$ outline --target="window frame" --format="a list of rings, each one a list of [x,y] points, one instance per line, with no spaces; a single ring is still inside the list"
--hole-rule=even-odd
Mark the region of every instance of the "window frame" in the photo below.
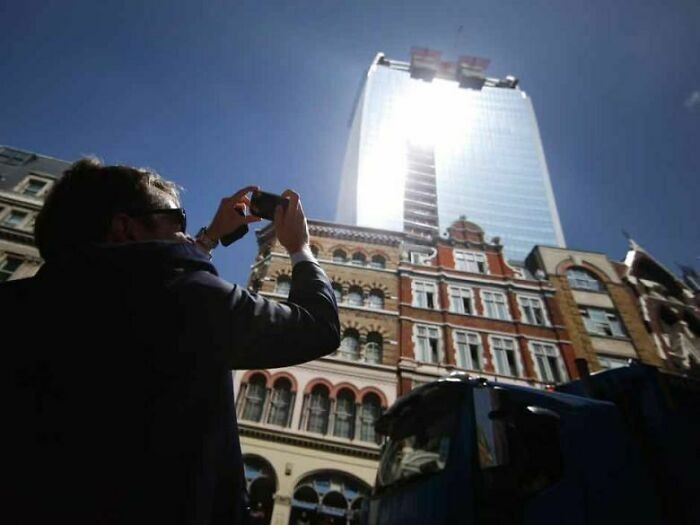
[[[456,329],[452,331],[453,347],[455,354],[455,359],[458,367],[469,370],[484,371],[485,355],[483,341],[479,333],[466,330]],[[478,366],[474,366],[470,339],[476,338]],[[458,340],[460,336],[464,337],[465,352],[468,362],[465,362],[462,358],[459,346],[460,342]]]
[[[412,339],[414,350],[414,358],[419,362],[437,365],[444,361],[444,355],[442,331],[440,325],[414,323],[412,333]],[[430,343],[432,331],[436,334],[436,347],[434,351]],[[433,356],[425,356],[425,350],[431,354],[435,352],[437,358],[435,361],[424,358]],[[427,348],[424,348],[422,344],[419,344],[419,340],[423,340],[427,341]],[[426,334],[421,334],[422,329]]]
[[[615,310],[608,309],[589,306],[579,306],[579,311],[584,323],[586,330],[589,335],[604,337],[629,338],[628,333],[621,318]],[[595,319],[591,316],[591,312],[596,314],[600,313],[604,314],[605,322]],[[606,333],[604,327],[602,333],[594,329],[595,325],[602,326],[608,326],[610,333]],[[617,327],[619,333],[615,333],[613,327]],[[611,322],[611,317],[614,318],[614,322]]]
[[[511,321],[512,317],[509,304],[507,292],[491,289],[482,289],[479,290],[483,311],[483,316],[491,319]],[[501,317],[489,315],[488,301],[486,295],[488,294],[501,296],[503,299],[503,303],[505,313],[505,317]],[[497,300],[493,304],[500,304]]]
[[[488,259],[485,253],[475,251],[454,249],[453,254],[454,266],[455,270],[463,271],[485,275],[490,274],[490,269],[488,263]],[[483,264],[483,271],[479,268],[479,263]],[[475,263],[470,269],[470,262]],[[473,261],[469,261],[470,257]]]
[[[475,292],[473,287],[457,285],[448,285],[449,308],[449,312],[467,315],[476,315],[476,309]],[[470,311],[465,311],[464,304],[465,293],[466,291],[470,301]],[[453,307],[453,298],[458,297],[459,308],[455,309]]]
[[[569,377],[561,351],[555,344],[542,341],[528,341],[528,347],[538,379],[544,383],[559,384],[567,381]],[[555,377],[547,377],[547,371],[551,375],[551,370],[542,370],[540,364],[541,362],[545,364],[545,368],[552,368],[553,366],[549,358],[554,358],[556,365],[556,370],[559,375],[559,380]],[[543,358],[543,361],[539,361],[538,356]]]
[[[15,187],[15,192],[27,197],[40,198],[47,194],[54,181],[51,178],[35,174],[36,173],[30,173],[18,184]],[[28,189],[32,182],[39,182],[44,184],[36,193],[27,193],[26,190]]]
[[[11,253],[0,253],[0,282],[5,282],[11,280],[14,275],[19,271],[25,262],[25,258],[15,254]],[[8,265],[8,261],[17,261],[17,265],[13,268],[9,270],[7,269]]]
[[[256,373],[251,376],[245,384],[246,388],[243,395],[244,399],[243,405],[241,409],[241,413],[240,420],[249,422],[261,423],[265,415],[265,410],[268,397],[267,380],[264,375],[260,373]],[[251,394],[251,384],[256,387],[261,386],[262,388],[262,397],[260,400],[260,411],[257,419],[246,417],[249,410],[251,410],[250,400]],[[257,380],[259,378],[263,379],[261,383],[256,382],[252,383],[253,380]]]
[[[343,388],[336,394],[333,409],[333,425],[332,436],[336,438],[351,440],[355,439],[357,411],[357,400],[355,394],[349,388]],[[341,395],[346,393],[350,396],[345,398],[351,400],[349,410],[342,414],[343,418],[340,418],[348,425],[347,434],[339,435],[338,430],[339,411]]]
[[[542,297],[524,294],[517,294],[516,298],[521,317],[521,322],[536,326],[551,326],[551,324],[547,314],[545,302]],[[542,323],[532,322],[526,314],[526,306],[522,303],[526,301],[530,302],[535,301],[539,307],[542,317]],[[535,316],[533,310],[533,319]],[[532,309],[532,305],[528,305]]]
[[[369,292],[367,296],[367,307],[371,309],[379,310],[383,310],[385,307],[385,302],[386,296],[383,290],[379,288],[372,288]],[[380,302],[378,305],[372,305],[372,297],[379,298]],[[372,292],[379,292],[379,295],[375,293]]]
[[[439,310],[439,290],[438,283],[434,281],[415,279],[411,279],[412,304],[411,306],[433,310]],[[429,306],[428,295],[431,292],[433,296],[433,306]],[[425,294],[425,305],[421,304],[420,295],[418,294]],[[432,292],[425,290],[419,290],[419,287],[428,287],[432,288]]]
[[[319,383],[312,388],[308,395],[305,412],[305,422],[304,429],[305,431],[317,434],[324,435],[328,434],[331,408],[330,390],[326,385]],[[323,431],[311,430],[312,416],[312,412],[317,409],[325,412],[325,419],[323,422]],[[314,391],[320,391],[321,389],[325,390],[326,394],[324,398],[325,400],[325,407],[321,407],[321,409],[312,406],[314,399]]]
[[[28,210],[23,209],[10,206],[7,209],[0,213],[0,226],[8,228],[19,229],[19,230],[24,229],[25,225],[29,222],[32,212]],[[16,224],[10,224],[6,221],[11,217],[13,213],[24,214],[23,218],[19,220]]]
[[[292,422],[295,395],[293,382],[289,378],[285,377],[279,377],[274,382],[270,390],[269,401],[270,408],[269,408],[266,420],[267,424],[284,428],[288,428]],[[283,424],[272,421],[276,409],[275,405],[278,392],[277,384],[285,380],[289,385],[289,391],[288,389],[289,397],[287,403],[285,420]]]
[[[592,272],[584,267],[578,266],[572,266],[574,267],[567,268],[565,272],[568,283],[571,289],[593,292],[605,292],[604,283]],[[580,276],[572,275],[576,273]],[[594,286],[590,285],[595,282]]]
[[[494,335],[490,334],[488,337],[489,347],[492,357],[494,368],[499,375],[520,378],[525,377],[524,371],[525,373],[524,367],[520,353],[517,339],[508,336]],[[515,359],[516,373],[514,374],[503,370],[499,360],[497,357],[499,348],[495,341],[507,341],[512,343]],[[506,356],[505,362],[510,370],[510,363]],[[508,352],[504,347],[503,352]]]

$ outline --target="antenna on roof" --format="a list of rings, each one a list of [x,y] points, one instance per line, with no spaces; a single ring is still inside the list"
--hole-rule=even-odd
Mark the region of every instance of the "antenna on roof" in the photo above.
[[[459,41],[461,35],[463,34],[464,30],[464,25],[459,25],[459,26],[456,31],[455,36],[453,47],[450,54],[452,56],[457,56],[460,42]]]

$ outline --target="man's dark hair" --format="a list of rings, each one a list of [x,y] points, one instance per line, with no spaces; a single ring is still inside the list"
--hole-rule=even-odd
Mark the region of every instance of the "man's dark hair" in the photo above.
[[[179,203],[178,189],[175,184],[164,179],[152,170],[119,165],[105,166],[96,158],[88,157],[79,160],[71,165],[51,190],[35,221],[35,240],[41,255],[45,260],[67,248],[104,241],[110,229],[113,216],[119,213],[138,213],[167,206],[167,197]]]

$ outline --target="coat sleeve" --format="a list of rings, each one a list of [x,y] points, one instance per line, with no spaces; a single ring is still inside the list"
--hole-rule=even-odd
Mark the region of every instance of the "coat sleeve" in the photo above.
[[[319,265],[308,260],[294,265],[289,296],[287,302],[277,302],[249,292],[240,286],[230,284],[202,271],[186,285],[189,290],[186,295],[195,294],[186,301],[191,305],[197,305],[193,317],[201,319],[200,335],[208,340],[230,369],[273,368],[289,366],[309,361],[335,351],[339,346],[340,332],[337,303],[330,282]]]

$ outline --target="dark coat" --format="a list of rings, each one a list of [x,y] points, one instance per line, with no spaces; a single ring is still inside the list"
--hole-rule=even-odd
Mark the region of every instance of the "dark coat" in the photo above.
[[[339,319],[333,290],[323,270],[316,263],[300,262],[294,268],[288,302],[272,302],[220,279],[207,258],[191,245],[166,241],[96,247],[69,253],[44,265],[35,277],[0,284],[0,311],[2,326],[2,445],[0,519],[6,523],[239,524],[245,489],[232,386],[232,369],[281,367],[309,361],[334,351],[339,345]]]

